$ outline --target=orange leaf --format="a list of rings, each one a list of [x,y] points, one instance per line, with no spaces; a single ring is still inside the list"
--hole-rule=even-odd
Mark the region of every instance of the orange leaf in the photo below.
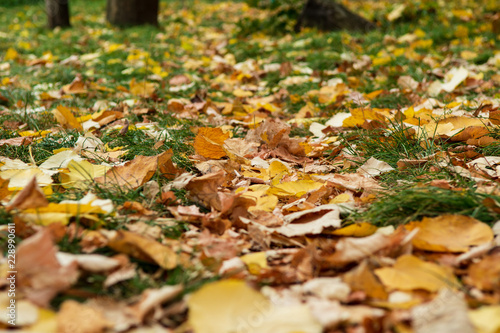
[[[444,215],[434,218],[423,218],[423,221],[409,223],[406,228],[410,230],[420,228],[417,234],[413,240],[413,244],[416,248],[427,251],[446,252],[467,252],[470,246],[483,244],[493,240],[494,235],[492,230],[488,225],[468,216],[460,215]]]
[[[103,176],[95,178],[95,182],[112,184],[120,186],[127,186],[135,189],[150,180],[158,169],[162,167],[169,162],[173,154],[172,150],[169,150],[161,154],[154,156],[137,156],[134,160],[130,161],[125,164],[120,166],[116,166],[111,169]]]
[[[214,159],[219,159],[227,155],[222,146],[225,140],[229,138],[229,134],[224,132],[219,128],[215,128],[203,127],[198,129],[198,133],[195,138],[194,144],[193,145],[195,149],[196,153],[204,157]]]

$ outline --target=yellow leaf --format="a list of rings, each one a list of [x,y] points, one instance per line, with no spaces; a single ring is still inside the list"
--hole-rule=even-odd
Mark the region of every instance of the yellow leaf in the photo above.
[[[434,218],[428,218],[424,217],[422,221],[409,223],[406,228],[410,230],[417,228],[420,229],[412,242],[415,247],[422,250],[441,252],[464,252],[468,251],[470,246],[483,244],[491,241],[494,237],[493,231],[488,225],[468,216],[460,215],[444,215]]]
[[[281,162],[277,160],[275,160],[270,163],[270,165],[268,169],[269,176],[270,178],[274,178],[277,176],[281,177],[280,178],[284,175],[290,174],[289,170],[287,166]]]
[[[63,187],[68,188],[74,187],[80,189],[85,189],[88,187],[88,183],[92,182],[95,178],[103,176],[111,167],[102,165],[96,165],[92,164],[87,161],[78,161],[72,160],[68,165],[68,172],[60,172],[59,177]]]
[[[4,57],[4,61],[14,60],[18,57],[18,53],[15,49],[11,48],[8,48]]]
[[[248,268],[250,273],[254,274],[258,274],[263,268],[268,268],[267,259],[267,255],[265,251],[260,252],[251,253],[241,256],[240,259],[246,264]]]
[[[310,180],[297,180],[299,181],[287,182],[283,183],[272,187],[268,192],[268,194],[273,194],[279,197],[287,197],[292,196],[299,197],[307,193],[318,189],[322,187],[324,183],[317,182]]]
[[[347,193],[343,193],[343,194],[338,195],[329,202],[331,204],[345,203],[353,200],[352,196]]]
[[[53,183],[51,176],[45,173],[39,168],[30,167],[25,169],[11,169],[0,172],[0,177],[4,179],[9,180],[8,188],[10,191],[17,190],[24,188],[30,181],[35,176],[39,186],[44,187],[49,185]]]
[[[385,65],[391,62],[392,60],[393,59],[389,56],[384,56],[386,57],[381,57],[373,59],[372,64],[373,62],[373,66],[376,66]]]
[[[249,91],[247,91],[240,89],[236,89],[233,91],[233,95],[235,95],[237,97],[249,97],[253,96],[253,93]]]
[[[307,307],[303,305],[295,305],[278,307],[273,305],[260,293],[247,286],[245,282],[237,280],[225,280],[205,285],[201,289],[190,295],[188,299],[189,315],[188,321],[195,333],[230,333],[234,332],[259,333],[322,333],[322,327],[313,317]]]
[[[59,203],[51,203],[44,207],[25,209],[18,214],[20,218],[27,222],[30,222],[35,224],[48,225],[54,223],[58,223],[67,224],[72,217],[83,216],[96,222],[98,219],[97,215],[109,214],[113,209],[113,206],[111,200],[106,200],[98,199],[94,194],[90,193],[83,198],[77,201],[63,201]]]
[[[500,333],[500,305],[492,305],[490,306],[484,306],[480,308],[473,310],[469,311],[468,315],[472,323],[475,327],[478,333]]]
[[[374,234],[377,229],[378,228],[370,223],[364,222],[360,222],[362,223],[355,223],[340,229],[334,230],[331,234],[339,236],[365,237]]]
[[[412,255],[404,255],[399,257],[393,267],[386,267],[375,270],[375,273],[386,287],[393,289],[404,290],[408,290],[423,289],[428,291],[435,292],[442,288],[448,288],[458,286],[458,281],[450,269],[436,264],[424,261]]]
[[[385,116],[385,110],[377,109],[360,108],[356,108],[351,110],[351,116],[343,120],[343,127],[354,127],[361,126],[367,120],[375,120],[384,121],[386,117]]]
[[[193,145],[196,153],[204,157],[212,159],[219,159],[227,155],[222,146],[225,140],[229,138],[229,133],[225,133],[219,128],[200,127],[202,128],[199,128]]]
[[[129,82],[130,88],[130,93],[133,95],[139,96],[145,98],[153,97],[152,96],[156,89],[156,87],[154,83],[150,83],[145,81],[140,82],[136,82],[135,78],[134,78]]]
[[[56,109],[52,111],[56,119],[63,127],[77,130],[82,131],[83,129],[82,125],[80,124],[72,113],[70,109],[61,105],[59,105]]]
[[[56,333],[57,331],[57,327],[56,312],[42,308],[38,308],[38,319],[36,323],[25,328],[22,329],[29,332],[35,332]]]

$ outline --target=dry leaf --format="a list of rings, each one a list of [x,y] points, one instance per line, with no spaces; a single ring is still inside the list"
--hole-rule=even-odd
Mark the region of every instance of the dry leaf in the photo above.
[[[155,156],[138,156],[131,161],[129,161],[123,165],[114,167],[107,171],[105,175],[100,177],[96,177],[94,180],[99,183],[104,183],[119,186],[125,186],[134,189],[142,185],[151,179],[157,170],[157,169],[162,167],[168,163],[173,155],[172,149]]]
[[[386,287],[391,289],[406,290],[410,290],[423,289],[428,291],[435,292],[443,288],[452,288],[459,285],[457,280],[450,269],[430,262],[426,262],[412,255],[401,255],[397,260],[394,267],[386,267],[375,270],[375,273]]]
[[[47,199],[38,184],[35,177],[33,177],[26,187],[19,192],[6,207],[7,210],[17,209],[22,210],[30,208],[46,207],[49,203]]]
[[[25,293],[26,297],[35,304],[46,307],[52,298],[59,292],[67,289],[77,280],[78,276],[77,265],[73,263],[67,266],[62,266],[57,259],[56,254],[56,248],[53,243],[48,229],[42,229],[41,231],[21,242],[17,249],[17,257],[16,268],[18,272],[17,277],[17,286],[19,290]]]
[[[134,233],[122,230],[121,230],[110,233],[108,246],[118,252],[124,253],[141,260],[154,263],[167,270],[175,268],[177,265],[177,254],[169,247],[150,239]]]
[[[204,157],[212,159],[219,159],[227,155],[225,151],[224,152],[223,145],[225,140],[229,138],[229,133],[225,133],[219,128],[202,127],[199,128],[193,145],[196,153]]]
[[[357,172],[362,175],[374,177],[386,172],[389,172],[395,170],[389,164],[383,161],[378,160],[372,157],[366,161],[362,166],[360,166]]]
[[[258,292],[247,286],[245,282],[237,280],[225,280],[206,285],[191,295],[188,300],[189,312],[189,322],[195,333],[229,333],[233,332],[266,333],[291,333],[295,332],[310,333],[318,333],[322,332],[321,326],[312,316],[308,308],[302,305],[284,306],[273,306],[268,299]]]
[[[91,307],[77,302],[73,300],[67,300],[62,305],[57,317],[57,333],[103,333],[110,324],[101,313]]]
[[[462,295],[448,288],[442,288],[435,299],[428,303],[416,306],[411,310],[411,314],[414,331],[416,333],[433,333],[437,332],[444,333],[456,333],[454,332],[472,333],[476,332],[472,324],[467,315],[467,304]]]
[[[56,119],[63,127],[71,129],[75,129],[79,131],[83,131],[83,128],[81,124],[80,124],[72,113],[70,109],[61,105],[60,104],[57,108],[52,111]]]
[[[405,227],[409,230],[413,230],[418,228],[418,232],[412,241],[414,246],[418,249],[429,251],[446,252],[467,252],[471,246],[484,244],[492,241],[494,236],[492,230],[488,225],[468,216],[460,215],[442,215],[442,216],[431,218],[424,217],[422,221],[416,222],[412,222]]]

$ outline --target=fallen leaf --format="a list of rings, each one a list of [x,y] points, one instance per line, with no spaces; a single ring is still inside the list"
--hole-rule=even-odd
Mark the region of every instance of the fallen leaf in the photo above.
[[[138,82],[133,77],[129,84],[130,86],[130,94],[145,98],[150,98],[153,96],[156,89],[156,85],[153,83],[148,82],[144,81]]]
[[[134,233],[122,230],[118,230],[110,234],[108,246],[118,252],[127,254],[131,256],[148,262],[152,262],[167,270],[175,268],[177,265],[177,254],[169,247],[153,240]]]
[[[500,305],[494,305],[490,306],[483,306],[479,308],[468,312],[468,316],[475,328],[477,333],[496,333],[500,332]]]
[[[500,292],[500,281],[498,277],[500,273],[500,253],[496,252],[485,256],[482,260],[473,263],[469,266],[467,275],[465,275],[464,280],[468,284],[474,286],[480,290]]]
[[[63,127],[71,129],[75,129],[79,131],[83,131],[83,127],[82,126],[77,120],[69,108],[59,105],[57,108],[52,111],[53,114],[56,119]]]
[[[488,225],[468,216],[447,214],[433,218],[429,218],[425,217],[419,222],[414,221],[405,226],[409,231],[418,228],[418,232],[412,241],[413,245],[418,249],[429,251],[446,252],[467,252],[471,246],[484,244],[493,240],[493,232]]]
[[[438,295],[435,299],[428,303],[416,306],[411,309],[411,315],[413,326],[415,333],[428,333],[432,332],[453,333],[457,332],[470,333],[476,332],[467,314],[467,304],[462,295],[448,288],[444,288],[439,291]]]
[[[119,186],[125,186],[133,189],[137,188],[150,180],[156,172],[158,168],[160,168],[170,161],[170,160],[173,155],[172,149],[155,156],[142,156],[140,155],[136,157],[131,161],[129,161],[123,165],[113,167],[107,171],[105,175],[93,179],[99,183],[104,183]]]
[[[244,281],[234,280],[226,280],[205,285],[188,298],[189,316],[188,322],[196,333],[228,333],[232,332],[267,333],[291,333],[295,332],[310,333],[318,333],[322,331],[321,325],[313,318],[307,307],[302,305],[274,307],[269,300],[260,293],[250,288]],[[214,299],[219,300],[214,303]]]
[[[30,208],[36,208],[48,206],[49,202],[36,181],[36,177],[33,177],[29,183],[18,193],[6,207],[7,210],[17,209],[22,210]]]
[[[361,291],[366,293],[366,295],[375,299],[386,300],[388,296],[388,294],[382,284],[376,276],[373,271],[369,265],[369,261],[365,259],[359,265],[343,275],[343,281],[348,284],[353,291]]]
[[[199,128],[193,145],[196,153],[204,157],[212,159],[219,159],[227,155],[223,147],[225,140],[229,138],[229,133],[225,133],[219,128],[202,127]]]
[[[169,301],[173,299],[182,292],[184,286],[180,285],[171,285],[156,289],[147,289],[143,291],[138,302],[128,307],[140,323],[143,322],[147,314],[155,308],[160,307],[164,303]]]
[[[393,267],[386,267],[375,270],[375,273],[386,287],[391,289],[406,290],[413,290],[420,289],[435,292],[443,288],[451,288],[459,285],[457,280],[450,269],[430,262],[426,262],[412,255],[401,255],[397,260]]]
[[[366,161],[362,166],[360,166],[357,172],[362,175],[374,177],[379,175],[383,173],[389,172],[395,170],[389,164],[383,161],[378,160],[373,157],[372,157]]]
[[[17,286],[20,292],[24,293],[27,299],[40,306],[46,307],[54,296],[61,291],[68,289],[78,279],[78,272],[76,263],[66,266],[62,266],[57,259],[56,254],[56,248],[52,240],[48,229],[42,229],[41,231],[21,242],[17,249],[17,257],[16,268],[18,272],[17,277]]]
[[[57,316],[57,333],[103,333],[110,324],[100,312],[84,304],[79,303],[73,300],[67,300],[62,304]]]

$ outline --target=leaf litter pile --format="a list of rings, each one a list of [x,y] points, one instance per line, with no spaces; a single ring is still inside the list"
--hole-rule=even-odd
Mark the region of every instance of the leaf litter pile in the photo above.
[[[104,1],[73,1],[72,28],[52,31],[44,29],[46,18],[40,5],[4,7],[0,22],[0,190],[2,312],[9,306],[7,271],[16,270],[17,327],[27,332],[283,332],[500,332],[500,199],[500,94],[499,9],[496,1],[434,2],[421,0],[406,4],[366,1],[349,3],[350,8],[377,22],[378,29],[365,35],[343,32],[324,33],[308,29],[294,34],[281,12],[237,2],[162,2],[159,27],[116,29],[104,23]],[[9,266],[8,233],[15,226],[16,255],[15,268]],[[2,315],[0,327],[9,328],[6,315]],[[277,34],[271,24],[284,23]]]

